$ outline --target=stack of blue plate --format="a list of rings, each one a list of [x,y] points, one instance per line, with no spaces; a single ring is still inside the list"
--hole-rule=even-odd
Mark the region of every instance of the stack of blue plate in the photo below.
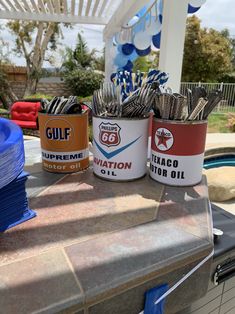
[[[28,174],[26,172],[22,172],[16,179],[6,186],[0,190],[1,197],[0,210],[0,232],[4,231],[21,223],[36,216],[35,212],[28,208],[28,204],[27,195],[25,189],[25,185],[27,178]]]
[[[11,182],[23,171],[24,167],[25,160],[23,138],[23,134],[21,128],[11,121],[6,119],[0,118],[0,189]]]
[[[28,174],[23,171],[25,158],[24,157],[24,148],[22,130],[16,125],[8,120],[0,118],[0,199],[0,232],[4,231],[36,216],[35,212],[28,208],[28,203],[25,186]]]

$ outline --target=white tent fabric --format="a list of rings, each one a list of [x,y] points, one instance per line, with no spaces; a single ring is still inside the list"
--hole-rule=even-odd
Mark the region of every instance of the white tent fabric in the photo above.
[[[105,52],[106,56],[105,74],[108,81],[112,70],[111,64],[110,51],[113,44],[113,35],[121,30],[121,29],[140,9],[151,4],[153,0],[0,0],[0,19],[9,19],[28,20],[64,23],[89,24],[96,24],[105,25],[103,34],[106,48]],[[189,0],[164,0],[163,11],[163,18],[159,67],[163,71],[169,73],[170,78],[168,82],[174,91],[178,93],[180,86],[180,81],[182,65],[184,42],[188,4]]]
[[[0,18],[5,19],[13,19],[30,20],[74,23],[87,24],[107,24],[112,16],[119,6],[122,0],[51,0],[0,0]]]

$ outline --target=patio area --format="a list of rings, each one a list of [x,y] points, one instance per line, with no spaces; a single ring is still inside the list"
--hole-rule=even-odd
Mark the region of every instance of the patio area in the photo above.
[[[89,309],[89,313],[103,313],[109,309],[107,313],[136,313],[141,311],[143,306],[143,292],[151,286],[161,282],[162,274],[172,284],[204,256],[209,253],[212,247],[211,236],[208,232],[210,223],[208,202],[205,181],[192,188],[180,188],[166,187],[151,180],[148,176],[131,184],[106,183],[93,175],[91,170],[78,174],[64,175],[48,173],[42,170],[39,139],[30,139],[25,141],[26,159],[25,170],[30,172],[27,189],[31,207],[37,212],[37,217],[4,233],[1,237],[0,271],[2,282],[8,289],[2,289],[2,309],[6,314],[17,310],[21,313],[54,313],[66,309],[70,312],[83,313],[83,308]],[[206,292],[209,273],[211,264],[207,263],[167,300],[167,312],[171,313],[172,308],[180,310],[189,300],[197,299]],[[15,301],[12,305],[12,294],[15,294]],[[199,275],[198,288],[195,279]],[[189,289],[193,282],[194,291]],[[181,303],[176,302],[180,297]]]
[[[219,148],[235,147],[235,134],[206,134],[206,119],[222,98],[221,89],[208,93],[199,86],[185,95],[179,95],[187,14],[190,10],[199,9],[204,1],[192,0],[197,7],[193,7],[188,0],[175,1],[169,0],[161,1],[87,0],[55,1],[3,0],[0,4],[0,18],[33,21],[104,25],[103,37],[105,44],[105,83],[94,93],[91,111],[93,116],[92,134],[93,146],[88,141],[89,104],[83,105],[74,95],[68,98],[60,97],[46,103],[33,115],[40,138],[26,135],[22,139],[22,132],[18,129],[17,148],[13,147],[11,123],[15,129],[15,123],[2,119],[2,125],[10,126],[0,130],[0,143],[7,149],[2,151],[2,169],[8,168],[12,175],[14,162],[28,173],[26,188],[29,204],[25,195],[25,185],[14,191],[15,180],[19,179],[19,173],[6,185],[1,181],[5,193],[4,204],[0,211],[4,221],[10,207],[21,193],[24,197],[24,206],[35,211],[37,216],[1,233],[0,250],[0,312],[4,314],[151,314],[157,310],[162,314],[233,314],[235,306],[235,283],[234,272],[235,238],[234,226],[235,205],[234,201],[214,205],[210,202],[206,177],[202,173],[206,136],[206,151]],[[110,80],[129,64],[132,53],[122,60],[119,49],[126,45],[138,54],[149,53],[158,34],[159,68],[149,72],[143,86],[128,92],[129,85],[120,81],[114,89]],[[157,34],[151,34],[151,18],[159,29]],[[134,18],[145,26],[137,32],[134,28],[139,22],[129,23]],[[13,158],[16,153],[23,159],[25,149],[25,163]],[[128,95],[137,97],[125,106]],[[44,170],[60,169],[61,173],[48,172]],[[12,157],[12,165],[7,164],[7,158]],[[161,301],[163,285],[166,294]],[[171,88],[165,86],[166,81]]]
[[[26,136],[25,141],[26,162],[25,169],[30,175],[27,185],[30,207],[37,212],[37,217],[1,235],[0,272],[2,282],[1,303],[4,313],[75,313],[136,313],[141,312],[144,302],[144,291],[164,281],[168,281],[172,285],[211,251],[213,244],[210,232],[210,210],[205,179],[196,187],[168,187],[153,181],[148,176],[131,184],[106,183],[94,176],[91,169],[83,173],[66,175],[50,173],[42,170],[40,140]],[[220,257],[219,251],[225,247],[230,251],[234,240],[224,241],[215,246],[216,252],[212,268],[209,261],[205,264],[173,293],[167,298],[166,313],[184,313],[185,306],[191,308],[192,303],[207,293],[208,278],[212,275]],[[206,302],[197,301],[192,309],[199,308]],[[212,297],[207,296],[207,303],[214,302]],[[213,222],[221,228],[221,220]],[[220,213],[216,211],[212,214],[219,218]],[[209,136],[207,146],[213,140]],[[228,283],[233,286],[233,278]],[[213,284],[209,284],[209,290],[213,288]],[[16,301],[12,303],[13,293]],[[216,296],[218,288],[214,292]]]

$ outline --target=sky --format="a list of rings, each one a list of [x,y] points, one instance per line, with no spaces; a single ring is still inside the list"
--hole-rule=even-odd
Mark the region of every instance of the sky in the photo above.
[[[225,28],[228,28],[232,36],[235,37],[235,0],[207,0],[206,2],[196,14],[201,20],[203,27],[211,27],[217,30],[221,30]],[[74,48],[76,44],[76,37],[78,32],[82,32],[82,34],[86,41],[90,49],[94,48],[99,51],[102,52],[104,45],[102,36],[103,26],[93,25],[76,25],[71,29],[63,29],[64,38],[61,42],[61,47],[60,45],[57,52],[55,55],[55,65],[60,67],[61,59],[60,50],[66,46]],[[0,33],[2,38],[10,43],[10,47],[13,47],[13,36],[7,31],[5,30]],[[12,54],[11,60],[14,64],[23,66],[25,63],[23,59],[16,56]],[[46,68],[50,64],[45,63]]]

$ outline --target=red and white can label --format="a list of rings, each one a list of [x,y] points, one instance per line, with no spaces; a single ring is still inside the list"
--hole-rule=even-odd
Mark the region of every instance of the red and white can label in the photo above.
[[[148,128],[149,119],[148,118],[135,120],[108,119],[97,117],[93,117],[93,169],[95,174],[106,179],[121,181],[137,179],[145,175],[147,166]]]
[[[155,119],[153,122],[151,147],[150,168],[150,175],[153,179],[162,183],[176,186],[180,185],[184,186],[197,184],[201,180],[206,136],[207,124],[205,121],[198,123],[187,123],[167,122]]]

